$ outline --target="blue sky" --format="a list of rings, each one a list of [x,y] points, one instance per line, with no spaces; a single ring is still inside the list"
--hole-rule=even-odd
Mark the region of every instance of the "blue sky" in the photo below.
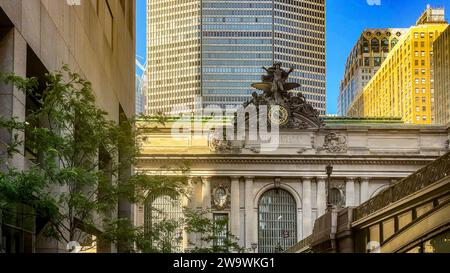
[[[146,1],[148,0],[136,0],[136,8],[137,6],[136,15],[136,54],[140,62],[143,63],[145,62],[146,50]],[[142,57],[143,59],[139,58]]]
[[[408,27],[414,25],[417,19],[426,7],[427,3],[433,6],[443,6],[448,9],[447,14],[447,19],[450,11],[450,0],[327,0],[327,57],[327,114],[335,114],[337,109],[337,99],[339,92],[339,84],[344,72],[344,64],[349,53],[365,28],[404,27]],[[146,52],[146,0],[137,0],[137,55],[145,58]],[[369,5],[370,2],[380,2],[380,5]]]

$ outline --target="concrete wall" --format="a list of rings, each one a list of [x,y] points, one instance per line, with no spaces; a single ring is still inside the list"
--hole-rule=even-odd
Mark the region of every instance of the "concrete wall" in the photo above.
[[[80,73],[92,82],[93,87],[99,106],[108,111],[112,119],[118,120],[119,114],[119,102],[129,118],[134,114],[135,88],[135,26],[129,27],[128,22],[134,23],[134,19],[129,21],[130,16],[135,17],[135,0],[127,0],[125,10],[123,11],[119,0],[80,0],[80,5],[69,6],[67,1],[59,0],[0,0],[0,7],[8,17],[13,24],[18,36],[27,43],[49,71],[58,69],[64,64],[68,64],[71,69]],[[107,17],[110,9],[112,16],[112,44],[108,42],[109,23]],[[132,9],[131,14],[127,9]]]

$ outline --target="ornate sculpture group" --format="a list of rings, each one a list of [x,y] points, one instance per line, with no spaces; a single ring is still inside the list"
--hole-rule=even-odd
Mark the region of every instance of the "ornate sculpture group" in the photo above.
[[[262,95],[255,92],[252,95],[252,99],[244,105],[246,107],[252,104],[256,106],[257,108],[262,105],[267,105],[269,109],[269,122],[277,122],[280,127],[301,129],[308,128],[320,128],[323,124],[323,123],[319,116],[319,112],[311,105],[307,102],[305,97],[300,93],[288,92],[294,89],[300,87],[300,84],[288,82],[289,75],[295,70],[291,68],[287,71],[281,68],[281,63],[275,63],[272,67],[268,68],[262,67],[268,74],[261,76],[262,82],[252,84],[253,88],[263,91]],[[273,106],[279,106],[278,114],[270,111]]]

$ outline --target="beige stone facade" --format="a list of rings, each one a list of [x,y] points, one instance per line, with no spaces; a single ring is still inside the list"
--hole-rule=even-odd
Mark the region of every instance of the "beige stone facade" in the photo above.
[[[250,251],[256,243],[260,252],[274,252],[274,244],[270,240],[280,240],[284,250],[291,246],[289,242],[302,240],[311,234],[315,220],[325,213],[327,202],[326,188],[327,184],[326,166],[331,163],[334,167],[330,187],[342,197],[342,206],[356,206],[366,201],[394,182],[404,178],[445,153],[449,147],[446,143],[449,136],[449,128],[442,126],[418,126],[398,124],[385,124],[350,122],[329,122],[322,129],[281,130],[279,147],[275,150],[268,152],[261,151],[258,142],[247,141],[214,142],[207,136],[195,136],[195,129],[186,134],[178,135],[173,133],[169,123],[167,128],[148,134],[144,139],[142,155],[137,166],[138,170],[149,174],[161,173],[161,166],[174,167],[185,162],[189,162],[190,169],[188,174],[192,182],[192,194],[188,203],[190,207],[211,209],[213,214],[227,214],[229,221],[229,230],[239,238],[240,245]],[[285,216],[288,220],[278,219],[281,225],[276,224],[277,218],[265,221],[264,217],[271,217],[262,208],[267,200],[276,200],[278,193],[271,194],[272,189],[291,197],[295,213],[287,213],[281,209],[279,218]],[[218,206],[215,199],[216,189],[224,188],[228,195],[230,202],[223,206]],[[145,211],[141,206],[137,219],[138,225],[143,225]],[[271,232],[273,238],[263,238],[263,232]],[[178,175],[169,170],[166,175]],[[277,208],[271,207],[276,214]],[[280,203],[281,207],[288,204]]]

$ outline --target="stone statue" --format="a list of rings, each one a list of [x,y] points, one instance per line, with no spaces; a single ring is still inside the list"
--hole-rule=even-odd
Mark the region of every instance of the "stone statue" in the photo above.
[[[319,116],[319,112],[311,105],[307,102],[305,97],[300,93],[294,93],[288,92],[301,86],[297,83],[288,82],[289,76],[294,71],[293,67],[288,70],[283,70],[280,63],[276,63],[271,67],[267,68],[263,67],[267,74],[261,77],[262,81],[263,82],[251,84],[253,88],[263,91],[259,96],[255,91],[252,95],[252,99],[243,105],[246,107],[252,104],[256,106],[257,108],[262,105],[268,106],[269,110],[269,121],[273,123],[275,122],[282,127],[291,128],[308,128],[315,127],[320,128],[323,124],[323,123]],[[271,106],[279,106],[276,114],[273,109],[277,109]]]
[[[284,85],[287,79],[294,69],[292,68],[288,71],[287,72],[281,68],[281,64],[280,63],[276,63],[274,68],[273,75],[273,84],[272,89],[274,90],[276,89],[284,91]]]
[[[261,77],[263,83],[256,83],[252,85],[255,88],[264,91],[264,95],[269,99],[273,99],[275,103],[280,105],[284,105],[284,100],[288,95],[287,91],[294,89],[300,86],[299,84],[295,83],[287,83],[288,77],[295,70],[291,67],[289,71],[287,71],[281,68],[281,63],[275,63],[272,67],[268,68],[264,67],[263,68],[268,74]]]

